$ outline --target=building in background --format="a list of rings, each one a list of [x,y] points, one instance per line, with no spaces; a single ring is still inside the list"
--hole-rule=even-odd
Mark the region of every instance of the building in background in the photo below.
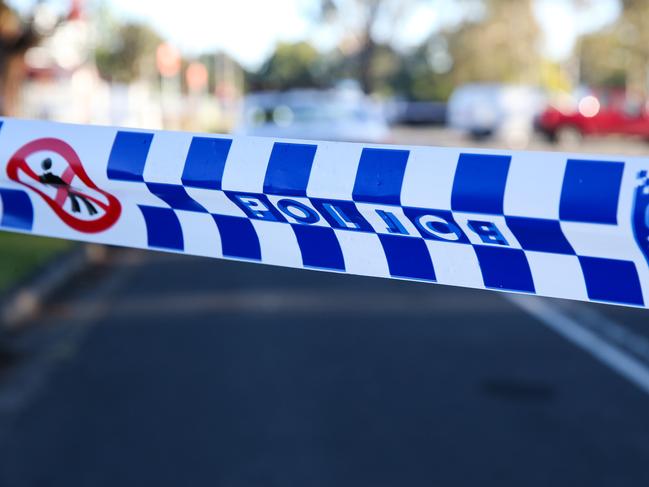
[[[160,128],[162,124],[159,103],[155,93],[143,83],[122,84],[108,82],[101,77],[95,61],[95,52],[97,35],[95,23],[87,11],[85,0],[72,0],[67,15],[57,19],[46,4],[39,4],[33,17],[42,24],[42,30],[47,32],[39,44],[28,49],[24,57],[26,78],[22,91],[20,115],[29,118],[50,119],[67,122],[123,125]]]
[[[16,116],[76,123],[106,124],[135,127],[180,129],[200,131],[229,131],[235,123],[243,90],[243,73],[239,65],[226,55],[215,53],[188,60],[147,25],[135,22],[124,22],[111,17],[111,13],[90,8],[85,0],[70,0],[69,9],[62,15],[56,14],[46,2],[38,2],[28,17],[21,20],[12,10],[0,2],[0,66],[11,66],[0,80],[0,102],[5,114]],[[172,71],[161,69],[159,53],[165,49],[176,54]]]

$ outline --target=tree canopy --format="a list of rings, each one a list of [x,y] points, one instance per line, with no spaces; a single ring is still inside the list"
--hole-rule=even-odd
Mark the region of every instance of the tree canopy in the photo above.
[[[310,44],[306,42],[299,42],[295,43],[279,43],[272,54],[259,70],[249,75],[249,82],[251,89],[284,89],[288,87],[312,87],[324,84],[320,76],[321,54]]]
[[[645,0],[621,0],[622,12],[618,19],[611,25],[600,31],[584,37],[577,47],[582,80],[588,84],[624,87],[638,94],[647,95],[649,91],[648,71],[649,67],[649,3]]]
[[[128,83],[141,78],[143,75],[155,72],[155,55],[157,46],[162,42],[162,38],[152,29],[144,24],[136,23],[127,23],[117,27],[102,39],[95,51],[95,56],[97,67],[103,78],[113,81]]]

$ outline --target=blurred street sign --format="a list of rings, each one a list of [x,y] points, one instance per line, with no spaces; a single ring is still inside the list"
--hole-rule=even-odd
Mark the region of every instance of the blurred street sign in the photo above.
[[[181,66],[181,56],[179,50],[173,46],[167,43],[161,43],[156,50],[156,58],[157,68],[160,74],[164,77],[174,77],[179,73]]]
[[[203,63],[197,62],[191,62],[187,68],[185,75],[187,86],[190,92],[198,92],[206,89],[208,82],[208,72],[206,67]]]

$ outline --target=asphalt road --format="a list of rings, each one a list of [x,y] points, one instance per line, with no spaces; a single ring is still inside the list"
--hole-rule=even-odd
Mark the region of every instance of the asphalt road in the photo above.
[[[149,252],[118,250],[109,262],[71,284],[27,329],[2,338],[6,348],[0,355],[0,486],[257,486],[545,486],[550,485],[649,486],[649,316],[646,311],[535,298],[520,301],[499,293],[288,269]]]
[[[0,486],[151,485],[287,486],[574,485],[646,485],[649,480],[649,393],[496,293],[134,251],[118,252],[112,265],[85,277],[54,302],[31,328],[10,338],[15,362],[4,369],[0,391]],[[640,337],[647,336],[645,312],[615,308],[609,317]],[[572,313],[582,308],[601,315],[605,308],[559,303]]]

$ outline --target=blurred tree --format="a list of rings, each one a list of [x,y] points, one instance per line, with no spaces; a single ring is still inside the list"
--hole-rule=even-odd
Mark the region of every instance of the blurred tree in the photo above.
[[[143,78],[152,77],[156,73],[155,66],[156,60],[155,56],[157,46],[162,42],[162,38],[149,26],[137,23],[127,23],[120,25],[115,25],[106,29],[100,39],[95,52],[95,58],[98,70],[103,78],[112,81],[127,83]]]
[[[649,81],[648,77],[649,63],[649,3],[645,0],[622,0],[623,9],[617,27],[617,35],[621,46],[626,53],[627,89],[645,96],[649,93]]]
[[[403,77],[407,56],[398,52],[388,44],[376,43],[373,49],[372,60],[367,67],[365,75],[366,81],[372,87],[371,92],[387,95],[402,91]],[[324,77],[331,84],[338,80],[345,79],[352,79],[359,80],[360,52],[352,55],[345,55],[338,49],[326,57],[324,61],[325,70]]]
[[[628,54],[620,43],[615,29],[610,28],[602,31],[584,36],[580,39],[576,47],[579,64],[579,82],[587,85],[599,87],[622,88],[626,87]]]
[[[580,82],[595,86],[624,87],[631,92],[646,97],[649,93],[649,3],[645,0],[621,0],[622,11],[619,17],[614,23],[598,32],[584,36],[580,39],[576,48],[580,64]]]
[[[248,74],[248,83],[253,90],[268,89],[280,90],[289,88],[322,86],[328,81],[317,75],[321,69],[320,65],[323,61],[321,54],[310,44],[306,42],[298,42],[296,43],[279,43],[270,57],[257,72]]]
[[[358,79],[364,91],[368,93],[376,90],[377,73],[386,68],[386,51],[376,39],[376,32],[380,24],[385,36],[389,40],[401,26],[401,21],[419,0],[320,0],[319,18],[325,22],[339,21],[343,26],[345,33],[340,45],[341,52],[352,59],[353,77]]]
[[[447,33],[448,48],[453,64],[451,75],[454,84],[470,82],[520,82],[535,83],[539,82],[541,57],[539,51],[540,30],[533,13],[531,0],[482,0],[483,14],[478,18],[464,22],[456,29]]]
[[[406,56],[401,56],[402,64],[399,73],[394,77],[393,90],[408,99],[417,101],[446,100],[450,95],[453,89],[452,81],[449,73],[452,68],[452,63],[447,52],[447,46],[445,38],[441,36],[434,36],[425,43]]]
[[[17,15],[4,1],[0,0],[0,115],[16,115],[20,87],[25,74],[23,56],[27,49],[38,42],[38,38],[31,21],[23,22]]]
[[[371,87],[372,91],[385,95],[391,95],[394,91],[395,79],[399,72],[403,67],[403,61],[402,56],[387,44],[375,44],[373,48],[372,58],[365,68],[367,70],[365,75],[367,86]],[[362,56],[359,56],[357,61],[361,62]]]

